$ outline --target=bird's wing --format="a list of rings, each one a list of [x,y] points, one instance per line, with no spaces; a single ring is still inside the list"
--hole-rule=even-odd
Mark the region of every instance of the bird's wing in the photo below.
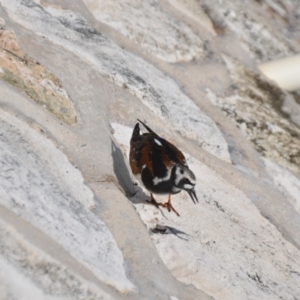
[[[187,166],[186,160],[182,152],[178,149],[172,144],[166,140],[162,138],[157,134],[143,122],[142,121],[138,119],[139,122],[147,129],[150,134],[151,137],[156,138],[161,144],[162,142],[163,147],[166,148],[166,157],[168,157],[168,153],[170,155],[172,162],[173,160],[176,164],[177,163]]]
[[[165,177],[169,169],[175,164],[181,164],[187,166],[185,157],[181,151],[177,149],[174,145],[159,136],[147,126],[139,120],[145,127],[150,133],[139,134],[139,128],[138,123],[136,124],[130,144],[130,164],[132,171],[134,175],[141,173],[144,168],[147,168],[154,178],[156,176],[161,177]]]
[[[181,164],[186,165],[185,158],[181,151],[180,151],[173,145],[164,139],[156,135],[151,133],[143,134],[144,140],[144,146],[141,152],[141,162],[143,163],[142,168],[145,167],[149,170],[153,177],[158,177],[162,178],[166,176],[170,168],[175,164]]]
[[[162,143],[164,151],[163,152],[163,156],[165,157],[165,161],[171,160],[173,162],[177,164],[181,164],[187,166],[186,160],[184,155],[183,154],[179,149],[169,142],[162,138],[157,139]]]

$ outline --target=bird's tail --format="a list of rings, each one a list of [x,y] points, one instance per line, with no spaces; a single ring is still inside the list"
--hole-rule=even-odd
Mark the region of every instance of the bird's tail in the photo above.
[[[139,136],[140,136],[140,132],[139,123],[136,123],[135,127],[134,127],[130,143],[134,142],[134,141],[138,140]]]
[[[139,122],[143,124],[143,125],[148,131],[149,132],[154,134],[157,135],[153,130],[148,127],[145,123],[138,119],[137,119]]]

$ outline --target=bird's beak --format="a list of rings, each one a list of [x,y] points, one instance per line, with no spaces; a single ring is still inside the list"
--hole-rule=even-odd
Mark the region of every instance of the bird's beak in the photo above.
[[[194,203],[195,205],[197,201],[198,202],[199,202],[196,194],[194,188],[192,189],[186,190],[190,196],[192,200]]]

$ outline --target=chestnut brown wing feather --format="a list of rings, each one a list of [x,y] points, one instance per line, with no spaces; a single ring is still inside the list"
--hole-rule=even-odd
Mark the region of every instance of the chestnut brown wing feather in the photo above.
[[[181,151],[172,144],[169,142],[161,138],[160,139],[160,143],[162,139],[166,144],[165,149],[166,156],[167,154],[169,158],[170,159],[176,163],[178,163],[187,166],[186,160],[185,157]],[[165,144],[163,143],[162,143],[163,145]]]
[[[158,135],[148,126],[145,123],[138,119],[138,120],[148,131],[151,137],[155,138],[156,137],[162,144],[165,149],[164,150],[166,151],[163,151],[164,162],[168,165],[170,164],[168,162],[171,158],[171,161],[187,166],[186,160],[182,152],[175,147],[174,145],[162,138]],[[169,155],[169,159],[168,157]]]
[[[150,171],[152,175],[153,173],[153,162],[152,158],[153,154],[153,150],[151,146],[149,134],[144,134],[139,136],[139,138],[134,141],[131,142],[130,155],[130,164],[133,174],[136,175],[141,173],[144,166],[148,168]]]
[[[153,178],[156,176],[160,177],[164,177],[166,175],[167,169],[171,168],[175,163],[186,165],[185,157],[175,146],[164,139],[160,137],[152,131],[152,132],[137,136],[131,139],[130,160],[130,164],[132,171],[134,175],[141,173],[143,168],[146,167],[150,172]],[[154,139],[158,140],[160,144],[156,143]]]

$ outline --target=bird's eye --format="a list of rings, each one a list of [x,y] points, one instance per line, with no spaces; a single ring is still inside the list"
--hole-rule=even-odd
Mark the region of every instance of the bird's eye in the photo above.
[[[185,172],[182,170],[180,170],[180,173],[183,174]]]

